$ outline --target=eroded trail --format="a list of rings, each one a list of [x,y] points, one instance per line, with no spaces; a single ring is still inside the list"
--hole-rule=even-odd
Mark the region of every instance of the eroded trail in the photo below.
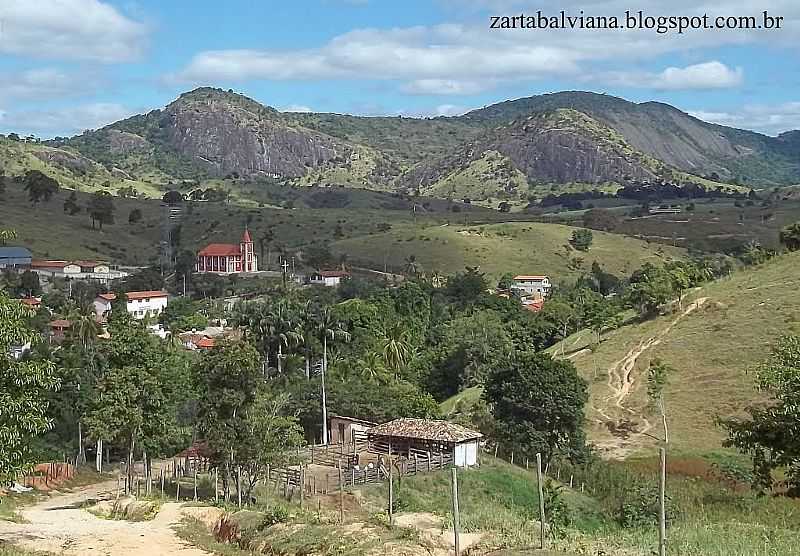
[[[81,507],[88,501],[93,500],[112,499],[116,481],[112,481],[82,488],[70,493],[57,495],[20,511],[25,523],[0,521],[0,541],[19,545],[25,548],[68,555],[86,555],[165,556],[170,555],[201,556],[209,553],[188,545],[178,537],[173,529],[182,519],[184,510],[179,503],[167,503],[153,520],[136,522],[98,518]]]
[[[663,329],[653,336],[643,340],[635,347],[629,350],[624,357],[607,369],[608,378],[607,383],[610,394],[604,398],[600,407],[593,407],[613,436],[608,440],[596,443],[596,447],[607,457],[613,459],[622,459],[631,453],[640,439],[651,431],[653,426],[644,414],[626,404],[636,385],[638,377],[634,372],[638,360],[644,353],[660,344],[663,340],[680,321],[707,302],[708,297],[701,297],[684,308],[682,312]]]

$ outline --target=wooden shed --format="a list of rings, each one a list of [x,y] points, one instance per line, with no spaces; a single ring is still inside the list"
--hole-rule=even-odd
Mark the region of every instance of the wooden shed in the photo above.
[[[329,442],[334,444],[345,443],[353,443],[361,433],[376,425],[376,423],[368,421],[345,416],[336,415],[332,415],[329,420]]]
[[[477,464],[480,439],[484,436],[480,433],[449,421],[411,418],[400,418],[371,428],[366,432],[372,448],[378,452],[404,455],[411,459],[414,455],[425,454],[440,454],[452,459],[453,464],[459,467],[469,467]]]

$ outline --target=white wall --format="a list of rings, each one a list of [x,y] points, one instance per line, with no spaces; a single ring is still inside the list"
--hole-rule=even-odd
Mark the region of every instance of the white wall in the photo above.
[[[143,319],[146,315],[155,316],[159,315],[167,305],[167,297],[155,297],[147,299],[136,299],[127,301],[127,311],[137,319]]]

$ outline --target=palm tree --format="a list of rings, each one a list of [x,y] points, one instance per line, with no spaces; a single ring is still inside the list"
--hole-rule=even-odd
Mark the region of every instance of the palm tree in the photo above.
[[[12,229],[0,229],[0,245],[6,245],[6,241],[17,239],[17,232]]]
[[[415,255],[412,254],[407,257],[405,261],[405,269],[407,273],[417,277],[421,269],[421,265],[418,262]]]
[[[399,322],[396,322],[384,330],[382,337],[380,340],[382,357],[387,367],[395,372],[396,378],[399,373],[410,361],[413,356],[413,349],[408,332]]]
[[[328,341],[334,342],[338,340],[349,342],[351,335],[343,327],[342,323],[336,319],[329,307],[323,307],[316,313],[316,331],[323,344],[323,356],[321,378],[322,425],[322,431],[323,435],[322,442],[325,446],[328,441],[327,414],[325,380],[328,362]]]
[[[386,378],[387,371],[382,354],[373,351],[367,353],[356,361],[356,365],[360,373],[361,377],[371,381],[384,382]]]
[[[288,350],[291,346],[303,343],[303,337],[301,324],[291,309],[288,302],[284,299],[281,299],[270,313],[269,317],[273,323],[272,327],[274,335],[274,340],[277,345],[277,370],[280,375],[282,372],[282,362],[284,357],[283,350],[284,347]]]

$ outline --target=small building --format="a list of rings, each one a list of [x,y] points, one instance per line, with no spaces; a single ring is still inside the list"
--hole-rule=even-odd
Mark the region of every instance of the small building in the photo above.
[[[511,286],[511,291],[520,296],[537,296],[542,298],[547,297],[552,286],[547,276],[541,275],[519,275],[514,277],[514,282]]]
[[[350,417],[336,415],[332,415],[329,420],[329,429],[330,443],[336,444],[341,443],[352,443],[357,435],[365,432],[377,423]]]
[[[334,287],[339,286],[342,280],[343,279],[351,275],[345,271],[319,271],[310,275],[309,279],[309,283],[313,285],[319,285],[329,287]]]
[[[127,310],[135,319],[143,319],[148,316],[154,317],[160,315],[166,307],[168,303],[168,292],[161,290],[154,291],[133,291],[125,293]],[[116,294],[112,293],[102,293],[97,296],[93,303],[96,315],[99,318],[106,316],[111,312],[112,304],[116,299]]]
[[[11,358],[15,360],[19,360],[31,351],[32,345],[30,341],[29,341],[24,344],[20,345],[18,344],[9,346],[9,354]]]
[[[401,418],[370,428],[367,432],[370,445],[385,446],[386,450],[378,449],[386,453],[405,455],[409,457],[421,453],[436,453],[451,458],[454,465],[460,467],[477,466],[479,445],[482,434],[457,424],[442,420],[437,420],[410,418]]]
[[[26,297],[19,300],[21,303],[31,308],[31,309],[38,310],[41,306],[41,297]]]
[[[10,247],[0,246],[0,268],[27,268],[31,265],[32,255],[28,248],[11,246]]]
[[[72,325],[71,321],[63,319],[57,319],[49,322],[50,332],[50,338],[51,342],[59,343],[64,340],[68,332]]]
[[[197,252],[196,271],[219,274],[230,274],[254,272],[258,272],[258,261],[254,249],[254,245],[249,230],[245,229],[242,239],[238,245],[232,244],[212,243]]]

